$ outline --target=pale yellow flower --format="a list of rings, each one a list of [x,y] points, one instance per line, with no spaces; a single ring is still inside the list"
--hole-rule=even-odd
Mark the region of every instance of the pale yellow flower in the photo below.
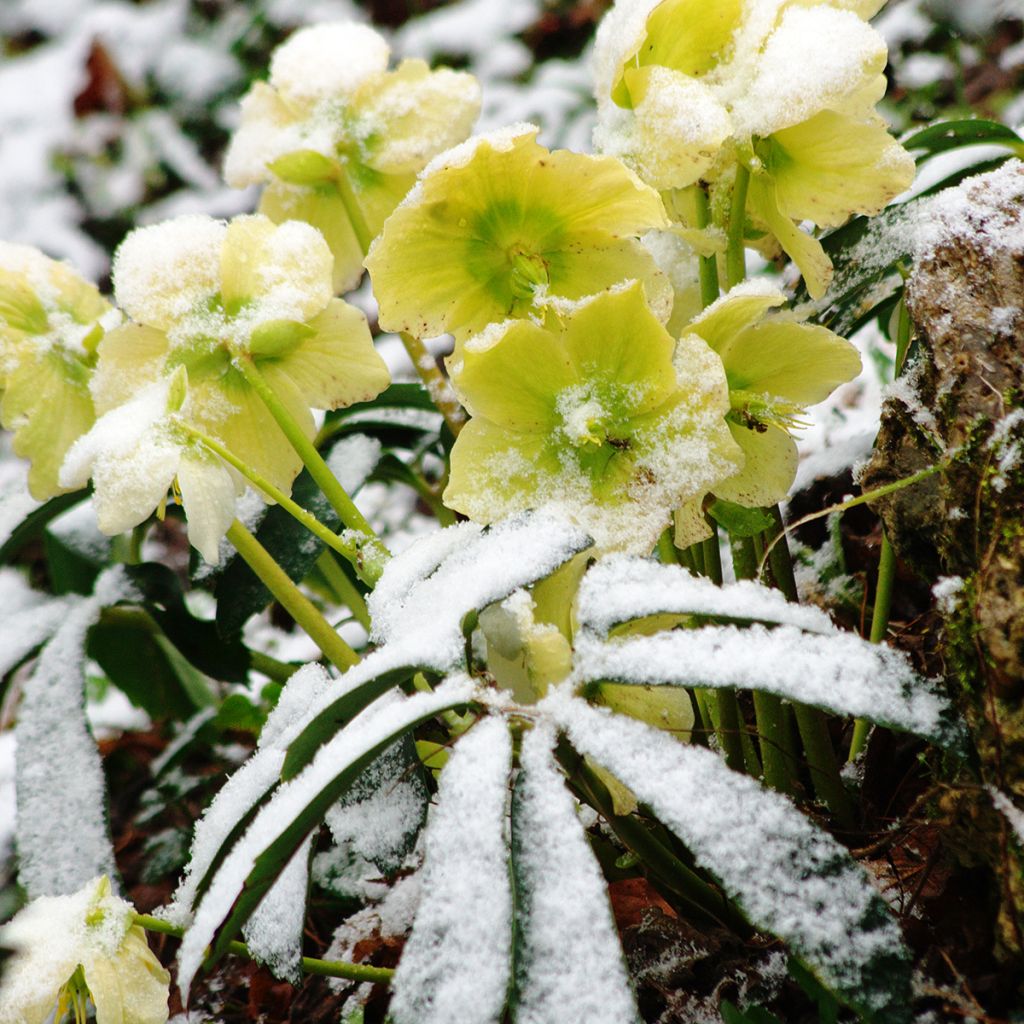
[[[168,1018],[168,993],[170,977],[149,948],[142,927],[133,924],[133,907],[112,894],[109,880],[105,876],[92,881],[72,895],[42,897],[31,902],[0,930],[0,943],[15,950],[0,981],[0,1024],[43,1024],[53,1013],[56,1024],[70,1016],[79,1024],[85,1024],[89,1003],[95,1008],[96,1024],[163,1024]]]

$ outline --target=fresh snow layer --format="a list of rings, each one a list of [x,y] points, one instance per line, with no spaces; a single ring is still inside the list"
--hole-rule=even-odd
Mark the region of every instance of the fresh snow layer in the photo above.
[[[574,678],[581,683],[603,680],[637,684],[660,684],[760,690],[839,714],[865,718],[886,726],[924,736],[940,744],[956,746],[961,736],[949,703],[916,675],[902,652],[866,641],[853,634],[840,632],[827,636],[805,633],[789,625],[772,629],[756,624],[745,628],[708,626],[695,630],[676,630],[606,642],[585,635],[578,638]]]
[[[106,817],[106,791],[100,757],[86,721],[84,703],[85,644],[87,631],[98,619],[103,608],[121,599],[137,597],[120,567],[107,570],[98,580],[93,597],[77,599],[45,648],[25,686],[16,729],[16,791],[17,813],[16,837],[20,880],[31,898],[72,893],[100,874],[117,877]]]
[[[511,740],[506,723],[500,717],[482,720],[458,742],[440,780],[437,807],[427,827],[422,897],[411,935],[394,976],[391,1012],[397,1024],[498,1024],[502,1019],[508,985],[512,932],[512,909],[506,829]]]
[[[373,623],[371,639],[395,649],[409,650],[412,664],[431,665],[442,671],[460,662],[464,647],[462,628],[464,617],[546,576],[590,545],[589,539],[581,530],[562,519],[542,514],[519,514],[485,529],[467,522],[438,531],[418,541],[389,562],[368,603]]]
[[[743,581],[721,587],[706,579],[693,576],[685,569],[631,556],[613,555],[599,560],[584,576],[579,589],[577,615],[581,627],[605,635],[616,625],[646,616],[664,613],[689,615],[735,621],[751,621],[793,626],[809,632],[832,635],[839,632],[821,609],[789,603],[780,592],[751,581]]]
[[[582,1021],[588,1024],[627,1024],[638,1017],[602,874],[580,824],[575,802],[552,758],[555,731],[544,724],[533,729],[523,740],[519,775],[513,795],[512,818],[513,867],[516,886],[518,943],[515,970],[518,1004],[515,1017],[517,1024]]]
[[[561,689],[546,699],[543,706],[566,731],[574,746],[620,779],[687,845],[699,865],[716,874],[728,895],[739,903],[751,922],[780,936],[835,990],[876,1013],[900,1004],[905,995],[890,974],[903,973],[907,958],[898,927],[863,871],[831,836],[815,827],[788,799],[729,769],[719,757],[707,749],[686,745],[639,722],[592,707]]]

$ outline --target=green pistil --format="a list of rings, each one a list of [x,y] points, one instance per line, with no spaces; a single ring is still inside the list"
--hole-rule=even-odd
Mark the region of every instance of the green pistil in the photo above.
[[[519,299],[532,299],[538,287],[549,285],[549,278],[547,265],[541,257],[518,250],[513,250],[510,254],[510,262],[512,266],[511,285],[511,290],[514,296]]]

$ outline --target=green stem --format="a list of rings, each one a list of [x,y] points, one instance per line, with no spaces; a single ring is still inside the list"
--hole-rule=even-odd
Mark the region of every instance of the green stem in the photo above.
[[[702,307],[706,308],[715,302],[720,295],[717,258],[714,254],[710,256],[698,256],[698,266]],[[696,214],[697,228],[702,229],[707,228],[710,222],[710,212],[707,194],[702,185],[698,184],[694,187],[694,203]]]
[[[363,595],[338,564],[330,552],[324,551],[317,561],[317,565],[339,601],[349,608],[356,620],[369,632],[371,626],[371,620],[365,599]]]
[[[404,332],[400,332],[399,336],[419,376],[435,405],[441,413],[453,435],[457,436],[466,419],[465,414],[448,381],[441,372],[422,341]],[[369,251],[373,238],[359,202],[347,174],[343,171],[335,177],[336,187],[357,240],[364,254]]]
[[[415,369],[435,406],[442,415],[449,429],[454,436],[458,435],[466,421],[466,415],[448,380],[438,367],[434,358],[421,340],[406,332],[399,332],[399,336]]]
[[[346,528],[365,535],[366,539],[362,546],[366,573],[372,576],[375,583],[383,562],[391,556],[331,471],[315,446],[273,390],[266,382],[250,357],[236,359],[237,366],[261,399],[342,521]]]
[[[829,809],[841,827],[852,830],[854,823],[853,807],[840,775],[839,766],[828,730],[827,718],[821,710],[794,702],[793,709],[806,755],[815,794]]]
[[[262,652],[250,650],[250,667],[255,671],[259,672],[278,683],[284,683],[297,671],[300,666],[280,661]]]
[[[321,541],[346,559],[364,579],[364,564],[366,542],[349,540],[336,534],[320,522],[307,510],[299,505],[286,494],[216,440],[186,422],[178,420],[177,427],[199,441],[208,449],[233,467],[269,498],[278,504]]]
[[[885,639],[890,618],[892,595],[896,573],[896,562],[894,550],[883,529],[878,569],[878,576],[870,632],[870,642],[878,644]],[[870,722],[864,719],[858,719],[855,723],[849,754],[849,760],[854,760],[864,748],[870,728]]]
[[[715,522],[709,522],[712,536],[702,542],[702,551],[706,576],[720,586],[723,580],[721,557],[718,531]]]
[[[776,583],[788,600],[794,603],[799,603],[798,593],[794,573],[791,555],[786,537],[785,527],[779,506],[775,505],[767,510],[775,522],[774,535],[770,542],[769,561]]]
[[[717,711],[717,736],[724,752],[727,765],[738,772],[743,772],[745,763],[741,731],[743,723],[736,692],[726,689],[706,691],[709,699],[713,702]]]
[[[358,655],[339,635],[247,528],[236,519],[227,531],[227,538],[275,598],[319,648],[326,658],[342,672],[359,661]]]
[[[746,273],[745,249],[744,238],[747,200],[750,178],[750,171],[744,164],[738,163],[730,210],[727,237],[726,269],[727,285],[730,289],[744,280]]]
[[[335,961],[329,961],[302,956],[300,963],[302,971],[308,974],[340,978],[361,982],[389,984],[394,974],[394,969]],[[152,916],[135,912],[134,923],[151,932],[167,935],[180,939],[184,934],[184,929],[169,922]],[[248,947],[242,942],[232,941],[227,948],[230,953],[255,959]]]

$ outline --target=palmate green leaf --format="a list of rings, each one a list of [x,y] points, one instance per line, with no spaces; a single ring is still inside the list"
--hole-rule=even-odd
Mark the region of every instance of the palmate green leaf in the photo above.
[[[551,726],[543,725],[532,729],[523,739],[520,764],[513,791],[511,814],[511,847],[514,884],[514,971],[510,1007],[513,1021],[586,1021],[590,1024],[628,1024],[639,1019],[608,898],[605,881],[580,822],[577,807],[551,754],[556,735]]]
[[[867,876],[840,844],[810,821],[782,795],[766,789],[750,777],[732,771],[717,755],[704,748],[680,744],[669,736],[642,723],[593,708],[562,689],[546,698],[541,707],[564,729],[574,747],[617,777],[689,848],[699,866],[712,873],[755,926],[778,935],[829,989],[866,1019],[883,1024],[903,1024],[910,1019],[911,959],[903,945],[899,927]]]
[[[301,582],[310,572],[327,547],[289,513],[276,504],[268,509],[255,532],[256,538],[294,582]],[[217,599],[216,624],[222,637],[235,637],[250,617],[266,608],[272,602],[272,595],[247,564],[241,558],[234,558],[218,576],[214,592]],[[330,530],[337,532],[341,525],[339,517],[306,469],[294,481],[291,497]],[[350,472],[340,474],[341,482],[350,496],[356,493],[371,473],[379,457],[379,450],[371,449],[368,454],[377,454],[365,464],[350,467]],[[324,447],[323,453],[329,461],[334,451],[343,462],[345,450],[331,444]],[[348,444],[353,453],[362,455],[368,448],[352,439]]]
[[[506,722],[498,717],[479,721],[457,744],[440,778],[437,807],[426,833],[422,898],[392,985],[391,1014],[397,1024],[500,1024],[508,992],[512,950],[512,898],[505,824],[512,745]]]
[[[368,710],[332,739],[303,773],[278,789],[254,817],[251,826],[226,856],[195,911],[194,921],[184,936],[179,954],[179,985],[186,994],[209,946],[213,949],[207,962],[217,961],[304,840],[322,822],[328,809],[341,799],[366,767],[410,730],[446,710],[456,709],[472,700],[475,684],[466,676],[450,678],[432,693],[418,693]]]

